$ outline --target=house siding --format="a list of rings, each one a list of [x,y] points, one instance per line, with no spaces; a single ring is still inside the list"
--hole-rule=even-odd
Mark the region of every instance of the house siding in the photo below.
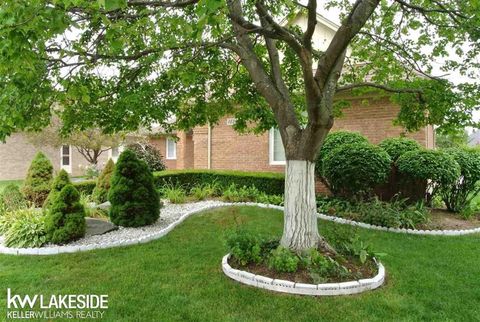
[[[60,171],[60,148],[52,147],[51,146],[37,147],[30,143],[25,134],[21,133],[15,133],[6,139],[5,143],[0,144],[0,180],[12,180],[23,179],[26,175],[31,162],[35,155],[40,151],[44,153],[51,161],[55,172]],[[86,165],[88,167],[88,163],[84,158],[73,146],[71,150],[72,154],[71,160],[72,162],[72,176],[80,176],[84,174]],[[99,167],[102,169],[108,159],[108,152],[104,152],[99,159]]]

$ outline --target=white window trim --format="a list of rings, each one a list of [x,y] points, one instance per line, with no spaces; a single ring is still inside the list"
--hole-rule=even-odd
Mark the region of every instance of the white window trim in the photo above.
[[[166,140],[165,146],[166,150],[166,154],[165,152],[166,158],[168,160],[176,160],[177,158],[177,142],[173,138],[167,137]],[[173,156],[171,155],[169,155],[169,151],[168,146],[169,142],[173,142],[174,146],[174,151]]]
[[[64,158],[63,150],[63,146],[65,145],[61,145],[60,148],[60,168],[65,170],[67,173],[71,174],[72,172],[72,147],[73,146],[69,145],[69,165],[64,165],[63,162],[63,156]]]
[[[269,130],[269,164],[272,165],[286,165],[286,160],[282,161],[275,161],[274,158],[274,133],[275,129],[273,128]]]

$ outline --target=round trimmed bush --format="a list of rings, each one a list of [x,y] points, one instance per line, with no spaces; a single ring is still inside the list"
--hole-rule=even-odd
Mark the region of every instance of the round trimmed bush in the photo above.
[[[326,157],[335,149],[343,145],[348,144],[357,144],[368,143],[367,139],[359,133],[355,132],[342,131],[339,131],[328,134],[320,150],[317,158],[315,162],[315,171],[318,176],[324,176],[323,164]]]
[[[153,146],[149,144],[134,143],[127,146],[127,149],[132,150],[136,154],[138,158],[146,162],[151,171],[162,171],[166,169],[166,167],[163,161],[163,158],[159,151]]]
[[[93,191],[92,196],[94,202],[99,203],[105,203],[108,199],[108,194],[110,187],[111,178],[115,168],[115,164],[112,159],[110,159],[105,166],[97,180],[96,185]]]
[[[0,211],[13,211],[27,207],[27,203],[24,197],[19,188],[16,184],[11,183],[6,186],[0,195],[0,201],[1,207]]]
[[[387,180],[390,170],[391,159],[385,151],[377,146],[371,144],[363,143],[361,144],[345,144],[332,151],[325,157],[323,166],[325,178],[328,182],[333,193],[347,197],[363,197],[368,196],[377,185],[383,183]]]
[[[401,155],[407,152],[420,150],[421,148],[420,144],[416,141],[412,139],[403,137],[399,137],[395,138],[388,138],[379,143],[379,146],[387,152],[391,158],[394,163]]]
[[[47,198],[51,188],[51,183],[53,176],[53,167],[50,161],[42,152],[38,152],[34,158],[28,170],[26,179],[22,188],[22,192],[27,200],[35,204],[36,206],[41,207]]]
[[[477,195],[480,191],[476,183],[480,180],[480,151],[471,149],[453,148],[449,149],[445,149],[444,152],[453,157],[460,167],[460,175],[453,184],[440,187],[440,193],[444,202],[448,210],[455,212],[460,212],[469,206],[471,199]]]
[[[85,210],[83,206],[80,202],[80,196],[78,192],[72,184],[67,184],[54,198],[47,212],[45,220],[45,229],[47,236],[47,240],[55,244],[63,244],[75,240],[84,236],[86,228],[85,214]]]
[[[68,173],[64,170],[62,168],[54,179],[51,186],[51,190],[47,198],[44,203],[43,207],[47,208],[52,205],[51,204],[52,202],[60,192],[67,184],[71,184],[71,182]]]
[[[453,156],[449,155],[443,151],[433,150],[419,150],[407,152],[398,158],[397,162],[397,166],[400,172],[401,173],[408,176],[408,178],[416,180],[429,180],[429,188],[433,189],[431,194],[434,195],[440,187],[445,187],[454,184],[460,175],[460,166],[455,160]]]
[[[130,150],[126,150],[120,156],[116,165],[111,181],[111,187],[107,198],[111,201],[110,218],[113,223],[120,226],[133,227],[145,226],[153,223],[159,218],[160,204],[158,193],[155,189],[153,175],[144,161],[138,159],[135,153]]]

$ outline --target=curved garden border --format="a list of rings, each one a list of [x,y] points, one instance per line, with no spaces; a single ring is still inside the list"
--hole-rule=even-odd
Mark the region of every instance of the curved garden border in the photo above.
[[[102,244],[96,244],[73,246],[66,245],[64,246],[57,246],[34,248],[10,248],[0,244],[0,254],[25,255],[52,255],[64,253],[72,253],[100,249],[132,245],[146,243],[160,238],[164,236],[191,215],[208,210],[218,208],[229,206],[240,206],[244,205],[283,210],[283,206],[249,202],[242,203],[221,203],[214,205],[208,205],[192,211],[188,211],[182,215],[175,221],[166,227],[157,232],[145,235],[139,238],[130,239]],[[342,218],[321,214],[317,214],[319,219],[370,229],[400,233],[423,235],[435,235],[454,236],[471,234],[476,233],[480,233],[480,228],[465,230],[422,230],[402,229],[382,227],[354,221]]]
[[[222,258],[222,269],[225,274],[232,279],[244,284],[277,292],[302,295],[325,296],[345,295],[356,294],[375,289],[381,286],[385,280],[385,268],[381,263],[377,262],[378,272],[375,277],[368,279],[362,279],[354,281],[335,283],[315,284],[297,283],[285,280],[271,278],[235,269],[228,265],[229,253]]]

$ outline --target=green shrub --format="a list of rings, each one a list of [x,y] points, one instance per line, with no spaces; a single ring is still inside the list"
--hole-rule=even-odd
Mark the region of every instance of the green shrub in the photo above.
[[[127,149],[131,150],[135,153],[137,157],[145,162],[148,166],[151,171],[162,171],[166,169],[165,165],[163,161],[163,158],[159,151],[153,146],[149,144],[134,143],[127,146]]]
[[[249,187],[245,186],[241,187],[237,187],[235,184],[231,184],[224,192],[222,197],[224,201],[231,202],[253,202],[257,201],[258,196],[262,193],[254,186]]]
[[[270,256],[268,259],[268,267],[278,272],[296,272],[300,261],[299,257],[294,253],[288,249],[280,246],[278,248],[272,251]]]
[[[106,202],[108,198],[108,194],[110,187],[111,177],[114,171],[115,165],[112,159],[109,159],[97,180],[96,185],[92,193],[92,197],[93,201],[99,204]]]
[[[453,156],[454,160],[460,165],[460,174],[457,178],[456,181],[449,185],[442,185],[439,192],[448,210],[455,212],[461,212],[465,209],[468,208],[471,202],[480,192],[480,187],[476,186],[480,178],[480,151],[476,150],[470,150],[458,148],[445,149],[445,151],[448,155]]]
[[[156,187],[160,189],[164,186],[169,184],[177,186],[182,186],[186,191],[190,191],[193,187],[208,184],[214,184],[218,189],[218,191],[222,191],[229,187],[232,183],[240,187],[244,186],[249,187],[255,186],[259,191],[264,192],[270,195],[280,195],[284,193],[284,179],[284,173],[261,172],[221,171],[213,170],[168,170],[154,173]]]
[[[161,195],[167,199],[172,203],[174,204],[178,204],[185,203],[186,199],[186,193],[184,189],[182,187],[178,186],[171,185],[167,185],[160,189],[160,191]]]
[[[352,197],[362,197],[369,196],[374,188],[379,184],[384,183],[387,179],[390,172],[391,164],[391,160],[388,154],[379,147],[369,144],[345,144],[332,151],[325,157],[323,165],[324,175],[333,193],[351,198]]]
[[[251,233],[246,230],[241,229],[237,229],[227,235],[226,242],[227,248],[233,259],[237,261],[241,265],[246,265],[252,263],[259,263],[263,257],[261,257],[262,251],[262,244],[261,240],[258,236]]]
[[[4,233],[4,242],[5,246],[10,247],[28,248],[29,247],[40,247],[47,242],[45,222],[45,216],[39,211],[32,208],[28,209],[17,209],[10,219],[12,220],[8,228]]]
[[[420,144],[416,141],[412,139],[403,137],[398,137],[396,138],[388,138],[379,143],[379,146],[387,152],[391,158],[392,162],[396,162],[399,157],[405,153],[411,151],[417,151],[421,149]]]
[[[346,218],[357,221],[379,226],[397,228],[408,228],[415,229],[420,225],[427,223],[429,220],[429,215],[428,211],[422,202],[412,205],[407,204],[405,199],[395,199],[388,202],[381,201],[376,198],[370,201],[363,201],[351,202],[340,198],[318,197],[317,202],[318,212]]]
[[[3,211],[12,211],[28,207],[27,206],[27,203],[17,184],[7,184],[0,195],[0,203]]]
[[[84,236],[86,228],[85,215],[85,210],[80,201],[80,196],[77,190],[71,184],[67,184],[55,197],[46,213],[45,226],[48,241],[57,244],[63,244],[75,240]]]
[[[99,175],[99,171],[96,164],[91,164],[87,166],[86,166],[84,174],[86,178],[90,179],[94,179],[98,177]]]
[[[159,196],[154,186],[153,176],[146,163],[138,159],[133,151],[127,150],[120,155],[111,180],[111,187],[109,193],[108,198],[111,203],[110,214],[111,221],[117,225],[131,227],[136,227],[148,225],[154,223],[159,217],[160,205]]]
[[[397,161],[399,172],[407,176],[407,180],[428,180],[427,191],[431,191],[431,195],[434,196],[441,187],[449,187],[456,182],[460,175],[460,166],[455,160],[453,156],[449,155],[443,151],[429,150],[408,151],[400,157]]]
[[[26,199],[34,204],[39,207],[41,207],[45,201],[50,191],[51,183],[53,176],[53,167],[50,161],[42,152],[38,152],[34,158],[28,170],[27,175],[22,188],[22,191]]]
[[[92,194],[96,186],[96,180],[83,180],[85,181],[76,182],[72,183],[75,188],[81,193],[83,192],[84,193],[90,195]]]
[[[208,198],[216,196],[217,192],[217,191],[214,185],[210,184],[206,184],[202,185],[193,187],[190,191],[190,194],[197,200],[204,200]]]
[[[284,203],[284,199],[283,195],[268,195],[264,193],[260,193],[257,197],[255,201],[259,203],[269,204],[276,205],[283,205]]]
[[[70,179],[68,173],[64,170],[62,168],[52,182],[51,189],[47,198],[44,203],[43,207],[46,209],[51,206],[52,201],[53,201],[60,192],[66,185],[71,184]]]
[[[359,133],[355,132],[342,131],[332,132],[333,133],[328,134],[320,150],[317,158],[315,162],[315,171],[318,176],[323,176],[323,164],[326,157],[335,149],[343,145],[348,144],[355,144],[368,143],[367,139]]]

